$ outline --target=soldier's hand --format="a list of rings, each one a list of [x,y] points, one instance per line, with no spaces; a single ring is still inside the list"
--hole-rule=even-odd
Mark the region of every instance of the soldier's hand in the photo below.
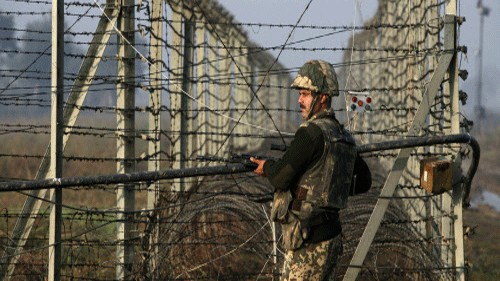
[[[257,175],[264,176],[265,176],[264,170],[263,167],[266,161],[267,160],[257,159],[253,157],[250,157],[250,161],[258,165],[256,169],[254,171]]]

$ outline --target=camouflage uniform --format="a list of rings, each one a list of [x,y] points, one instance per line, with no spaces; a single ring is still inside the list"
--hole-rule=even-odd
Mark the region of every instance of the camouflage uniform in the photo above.
[[[276,189],[271,214],[272,219],[281,223],[283,236],[283,248],[287,249],[281,280],[297,281],[304,280],[317,280],[326,281],[334,279],[334,270],[342,252],[341,227],[338,211],[346,206],[356,155],[355,143],[350,135],[336,119],[332,109],[327,109],[310,116],[297,132],[294,142],[303,135],[319,136],[320,141],[313,144],[322,147],[314,151],[314,159],[308,159],[306,163],[302,163],[299,169],[293,169],[293,163],[279,163],[294,158],[289,154],[300,154],[305,150],[310,149],[311,143],[301,142],[302,147],[293,143],[282,159],[275,162],[267,161],[264,165],[264,171]],[[339,95],[337,79],[333,67],[325,61],[315,60],[308,62],[302,67],[293,83],[292,88],[309,90],[313,93],[314,103],[319,93],[326,94],[331,97]],[[279,184],[279,180],[285,180],[289,186],[284,187]],[[288,181],[292,176],[294,181]]]
[[[312,280],[331,281],[335,280],[334,272],[339,259],[342,253],[343,248],[341,235],[338,235],[332,239],[315,244],[307,244],[296,250],[289,250],[286,252],[282,275],[280,280],[294,281],[305,280]]]

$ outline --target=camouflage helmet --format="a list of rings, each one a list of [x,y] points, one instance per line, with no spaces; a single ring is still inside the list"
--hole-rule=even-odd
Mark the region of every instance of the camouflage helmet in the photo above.
[[[292,88],[297,89],[304,89],[312,91],[314,93],[322,93],[326,94],[331,97],[339,95],[338,87],[338,83],[335,71],[332,65],[326,61],[320,60],[310,60],[305,63],[300,69],[295,79],[291,85]]]

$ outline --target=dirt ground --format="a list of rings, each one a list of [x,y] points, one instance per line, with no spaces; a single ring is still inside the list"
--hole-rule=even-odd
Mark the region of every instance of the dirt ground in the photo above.
[[[470,280],[500,280],[500,213],[490,206],[486,205],[479,205],[474,207],[464,210],[464,225],[470,227],[470,233],[465,232],[465,254],[470,270]],[[476,137],[481,147],[481,157],[478,170],[472,184],[471,197],[473,199],[481,195],[481,191],[486,190],[500,196],[500,125],[496,124],[495,129],[491,130],[484,134]]]

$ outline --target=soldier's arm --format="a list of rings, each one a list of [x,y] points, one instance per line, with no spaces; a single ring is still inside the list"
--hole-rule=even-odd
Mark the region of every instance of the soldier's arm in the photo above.
[[[308,125],[310,126],[298,128],[293,141],[281,159],[276,161],[268,160],[263,164],[263,171],[265,175],[276,190],[288,190],[296,183],[299,178],[306,170],[309,166],[314,164],[321,156],[324,146],[324,138],[320,128],[313,124]]]

